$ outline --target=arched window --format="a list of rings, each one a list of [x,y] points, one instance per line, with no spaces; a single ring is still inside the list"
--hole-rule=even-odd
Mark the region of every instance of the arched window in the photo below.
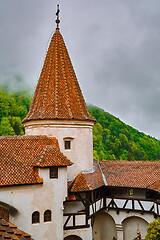
[[[37,223],[41,222],[40,221],[40,213],[37,211],[36,211],[32,213],[32,224]]]
[[[51,211],[50,210],[46,210],[44,213],[44,222],[48,222],[51,221]]]

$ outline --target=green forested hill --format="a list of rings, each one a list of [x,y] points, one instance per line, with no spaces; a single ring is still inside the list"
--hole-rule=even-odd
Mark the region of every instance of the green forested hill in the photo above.
[[[160,141],[156,139],[146,135],[144,133],[140,132],[119,120],[119,119],[108,113],[103,111],[103,110],[94,106],[88,106],[90,114],[96,119],[96,122],[93,129],[94,149],[94,157],[99,160],[105,159],[118,160],[160,160]]]
[[[93,130],[94,150],[94,157],[98,160],[109,160],[107,159],[116,160],[160,160],[160,141],[157,140],[140,132],[124,123],[117,118],[99,108],[92,106],[88,106],[89,110],[91,114],[96,120]],[[24,134],[24,129],[21,121],[27,114],[31,101],[31,97],[27,91],[11,92],[11,93],[5,90],[0,89],[0,135],[20,135]]]

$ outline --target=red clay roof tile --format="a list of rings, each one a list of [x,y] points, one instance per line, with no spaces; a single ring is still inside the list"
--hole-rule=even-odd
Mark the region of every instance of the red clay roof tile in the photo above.
[[[94,163],[95,171],[91,173],[79,173],[76,177],[75,179],[69,187],[69,191],[71,192],[75,192],[90,191],[100,187],[104,185],[104,184],[101,172],[98,166],[98,162],[96,161],[94,161]]]
[[[74,181],[72,183],[69,188],[69,192],[75,192],[90,191],[105,185],[109,187],[119,187],[140,188],[144,188],[159,191],[160,193],[160,162],[138,161],[100,161],[98,165],[98,161],[94,161],[95,168],[95,172],[91,173],[82,173],[78,174]],[[103,175],[104,175],[107,185],[105,183],[103,179]]]
[[[36,158],[41,159],[41,155],[43,161],[38,164],[46,166],[44,167],[54,166],[58,164],[58,166],[66,166],[72,163],[60,152],[57,139],[53,137],[39,136],[16,136],[14,137],[0,137],[0,186],[14,185],[25,184],[32,184],[43,183],[43,179],[39,175],[36,167],[35,169]],[[43,159],[43,155],[44,149],[49,149],[45,152],[46,154],[46,160]],[[53,146],[50,148],[52,149],[54,145],[54,152],[50,150],[49,146]],[[55,152],[56,156],[52,157]]]
[[[23,231],[22,231],[19,229],[14,225],[8,221],[5,220],[0,217],[0,239],[6,240],[4,239],[20,240],[24,239],[25,240],[33,240],[29,234]]]
[[[142,161],[101,161],[100,164],[103,172],[106,178],[107,184],[109,186],[127,187],[140,188],[148,188],[148,187],[159,179],[160,179],[160,162]]]
[[[72,192],[78,192],[85,191],[89,191],[93,190],[89,183],[87,181],[83,173],[79,173],[76,177],[73,182],[70,186],[69,191]]]
[[[35,164],[35,166],[39,167],[43,167],[60,166],[68,166],[72,165],[72,162],[62,153],[60,151],[57,147],[53,146],[45,146],[41,154],[37,160]]]
[[[23,121],[24,122],[31,120],[48,119],[73,120],[83,120],[96,121],[89,113],[84,99],[77,79],[66,47],[63,38],[58,29],[57,28],[51,40],[40,77],[35,92],[28,115]]]

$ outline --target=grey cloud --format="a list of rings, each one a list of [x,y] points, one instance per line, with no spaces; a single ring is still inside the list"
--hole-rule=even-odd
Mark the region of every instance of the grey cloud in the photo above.
[[[103,108],[121,119],[125,122],[150,135],[160,138],[160,110],[159,106],[160,94],[160,29],[159,25],[160,19],[160,0],[103,0],[99,1],[95,0],[68,0],[66,1],[60,0],[60,17],[61,21],[60,28],[70,55],[82,89],[85,96],[86,101]],[[22,75],[30,85],[35,86],[42,67],[48,44],[51,34],[55,28],[55,22],[56,1],[46,0],[0,0],[0,29],[1,33],[0,44],[0,50],[1,54],[0,61],[0,78],[18,74]]]

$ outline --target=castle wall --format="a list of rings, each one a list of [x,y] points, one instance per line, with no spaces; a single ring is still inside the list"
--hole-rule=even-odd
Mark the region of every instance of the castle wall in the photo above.
[[[106,214],[108,214],[114,219],[116,228],[117,236],[117,240],[124,240],[133,239],[137,237],[137,229],[139,229],[141,234],[142,239],[144,239],[147,232],[147,229],[148,223],[153,221],[154,219],[154,218],[153,214],[149,213],[145,213],[141,214],[140,212],[135,212],[131,211],[131,212],[124,211],[120,211],[118,215],[116,211],[117,210],[108,210],[110,211],[105,210]],[[101,240],[105,240],[107,239],[103,239]],[[147,201],[146,204],[147,206]]]
[[[80,171],[91,171],[93,167],[93,138],[92,134],[93,122],[85,121],[69,121],[51,120],[53,121],[45,120],[41,120],[37,121],[29,121],[24,124],[25,126],[25,134],[28,135],[46,135],[50,137],[53,136],[57,138],[59,143],[60,149],[66,157],[67,156],[74,164],[67,169],[67,174],[68,178],[72,178],[76,176]],[[70,140],[71,144],[71,149],[65,149],[64,143],[65,139]]]
[[[114,240],[112,239],[121,240],[126,240],[133,239],[137,237],[137,230],[139,230],[141,234],[142,239],[144,239],[146,234],[147,234],[147,227],[149,222],[153,221],[153,215],[148,213],[141,214],[136,212],[129,213],[125,212],[120,212],[118,215],[115,210],[111,210],[107,211],[103,210],[96,214],[95,216],[93,228],[92,240]]]
[[[84,240],[114,240],[114,236],[116,240],[123,240],[134,239],[137,235],[137,230],[139,229],[143,240],[147,232],[148,223],[154,221],[154,214],[149,212],[145,212],[141,211],[140,207],[135,205],[135,211],[132,210],[132,207],[129,202],[127,206],[128,210],[124,209],[117,211],[117,209],[103,210],[99,211],[98,205],[99,201],[97,201],[96,209],[98,210],[97,214],[91,213],[92,205],[90,208],[90,214],[94,214],[93,215],[92,222],[93,227],[92,232],[92,237],[90,238],[82,235],[83,232],[82,229],[74,230],[75,232],[71,230],[64,231],[65,235],[66,236],[72,233],[76,233],[76,235],[80,237]],[[84,210],[84,208],[81,202],[74,201],[76,202],[65,202],[64,207],[64,213],[73,213]],[[80,225],[85,223],[85,216],[81,215],[75,217],[76,226]],[[141,201],[143,205],[144,209],[149,211],[153,204],[153,202],[147,201]],[[125,200],[115,199],[117,206],[123,206]],[[73,219],[70,219],[67,226],[73,226]],[[64,217],[64,222],[66,221],[66,217]],[[107,201],[111,201],[108,198]],[[142,194],[139,195],[141,198]],[[138,195],[138,190],[136,194]],[[123,204],[120,203],[123,202]]]
[[[98,240],[111,240],[115,238],[115,239],[117,238],[116,227],[114,219],[110,215],[103,211],[100,212],[96,214],[98,215],[96,215],[93,227],[93,238],[91,239]]]
[[[136,230],[140,231],[141,236],[142,240],[143,238],[144,240],[147,233],[147,230],[148,224],[145,220],[140,217],[137,217],[133,216],[128,218],[127,218],[123,221],[122,225],[123,229],[123,238],[124,240],[133,239],[137,236],[136,232],[138,231]]]
[[[50,239],[63,240],[63,202],[67,194],[67,181],[66,183],[67,175],[67,171],[66,167],[62,167],[58,169],[58,179],[49,179],[49,169],[47,168],[43,169],[39,169],[40,176],[43,177],[44,184],[42,184],[23,186],[19,186],[5,187],[0,189],[0,197],[1,195],[0,201],[14,207],[18,211],[11,214],[9,220],[15,224],[21,229],[31,234],[34,240],[39,240]],[[40,214],[40,223],[32,224],[32,213],[37,210]],[[52,214],[52,218],[50,222],[44,222],[44,212],[47,210],[51,210]]]
[[[83,240],[92,240],[92,227],[88,227],[90,228],[81,229],[69,230],[65,230],[64,233],[64,240],[65,238],[65,237],[70,236],[78,236]]]

